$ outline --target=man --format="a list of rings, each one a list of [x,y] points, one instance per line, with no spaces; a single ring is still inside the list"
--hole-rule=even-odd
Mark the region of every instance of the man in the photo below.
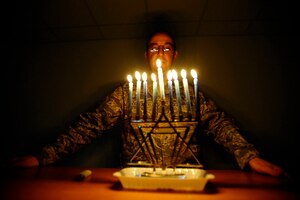
[[[57,162],[66,156],[77,151],[94,139],[101,136],[107,130],[121,123],[124,126],[122,135],[123,143],[123,162],[126,163],[142,161],[149,161],[143,152],[138,151],[140,145],[130,126],[130,120],[128,115],[128,84],[119,87],[109,96],[105,100],[101,105],[96,108],[94,112],[88,112],[80,115],[80,120],[70,128],[66,134],[60,135],[56,143],[44,147],[40,156],[26,156],[13,160],[14,166],[42,166]],[[199,91],[200,109],[200,117],[199,124],[201,133],[211,134],[216,142],[221,145],[229,152],[234,155],[239,166],[244,170],[248,165],[252,171],[278,177],[284,173],[282,168],[259,157],[259,154],[253,145],[248,143],[239,133],[238,128],[228,116],[224,112],[219,109],[213,101],[205,97],[203,93]],[[151,36],[147,42],[145,56],[151,70],[156,73],[157,69],[156,61],[159,57],[162,63],[162,69],[165,76],[172,65],[178,54],[175,42],[172,36],[165,32],[157,32]],[[158,115],[155,116],[155,120],[157,120],[162,108],[159,97],[157,107]],[[182,162],[190,155],[181,154]],[[191,148],[196,155],[198,147],[194,148],[191,143]],[[166,109],[166,115],[170,118],[170,110]],[[150,97],[147,107],[152,104]],[[166,108],[170,105],[166,101]],[[133,109],[133,116],[137,111]],[[166,93],[166,99],[170,94]],[[133,105],[136,105],[136,101],[133,101]],[[179,108],[175,106],[175,112]],[[151,89],[148,93],[152,93]]]

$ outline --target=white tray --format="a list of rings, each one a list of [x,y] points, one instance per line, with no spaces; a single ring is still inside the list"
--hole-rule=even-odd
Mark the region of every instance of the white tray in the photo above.
[[[124,189],[135,189],[166,190],[171,190],[194,191],[202,191],[205,187],[206,183],[210,180],[216,177],[212,174],[207,174],[205,170],[201,169],[189,168],[176,168],[175,170],[171,168],[167,168],[165,171],[160,168],[156,168],[154,173],[153,168],[147,167],[144,168],[140,167],[128,167],[121,170],[117,172],[113,173],[113,176],[118,177]]]

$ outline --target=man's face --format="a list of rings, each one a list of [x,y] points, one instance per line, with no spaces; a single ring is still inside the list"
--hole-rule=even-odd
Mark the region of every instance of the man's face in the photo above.
[[[145,54],[145,56],[150,67],[152,71],[156,73],[157,71],[156,61],[159,57],[162,63],[162,68],[165,73],[164,74],[171,68],[173,62],[177,55],[177,51],[174,50],[174,42],[170,36],[165,33],[156,33],[148,42],[148,48]]]

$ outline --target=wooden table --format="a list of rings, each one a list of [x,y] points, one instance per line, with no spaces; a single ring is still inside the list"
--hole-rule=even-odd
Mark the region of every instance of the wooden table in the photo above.
[[[141,200],[156,200],[199,199],[203,200],[210,199],[220,199],[224,200],[245,199],[257,200],[261,199],[266,200],[277,200],[275,199],[289,200],[300,199],[292,183],[285,179],[280,179],[255,173],[236,170],[208,170],[208,172],[215,175],[215,179],[211,180],[206,186],[204,191],[198,192],[159,191],[133,190],[127,190],[122,187],[118,179],[111,175],[115,172],[121,170],[114,168],[92,168],[92,175],[84,181],[79,182],[74,180],[75,175],[88,168],[64,167],[45,167],[43,168],[36,168],[18,169],[2,170],[1,177],[1,194],[0,199],[5,200],[26,199],[35,200],[56,200],[65,199],[78,200],[76,199],[85,200],[92,199],[103,200],[107,199],[130,200],[134,199]]]

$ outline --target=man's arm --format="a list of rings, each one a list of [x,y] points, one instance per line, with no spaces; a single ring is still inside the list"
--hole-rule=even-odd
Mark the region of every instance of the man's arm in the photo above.
[[[230,153],[234,155],[240,168],[244,169],[248,166],[254,171],[260,173],[266,174],[274,176],[279,176],[283,174],[282,168],[261,158],[260,157],[259,153],[256,149],[253,144],[248,143],[244,138],[239,132],[239,128],[235,124],[233,119],[227,116],[225,112],[221,111],[215,103],[211,100],[207,98],[200,92],[200,102],[201,107],[200,109],[201,119],[201,123],[206,129],[208,134],[212,134],[216,142],[221,145]]]

